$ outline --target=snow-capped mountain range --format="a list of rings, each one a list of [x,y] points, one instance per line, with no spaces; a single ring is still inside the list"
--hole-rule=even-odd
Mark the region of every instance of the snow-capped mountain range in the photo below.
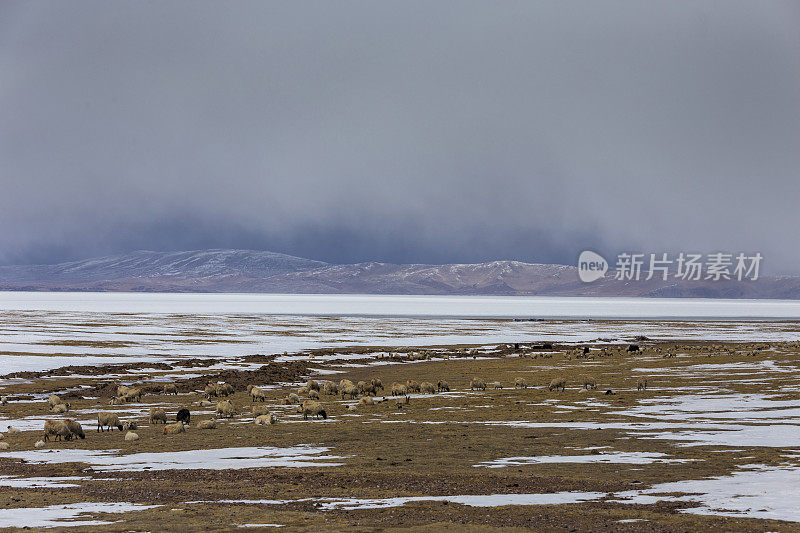
[[[763,277],[757,281],[733,282],[654,280],[621,282],[607,274],[605,278],[592,283],[580,282],[575,266],[502,261],[471,264],[446,264],[442,265],[378,263],[334,264],[272,252],[245,250],[215,249],[209,250],[174,252],[141,251],[50,265],[26,265],[0,266],[0,290],[221,292],[423,294],[594,296],[707,297],[746,298],[800,298],[800,276]]]

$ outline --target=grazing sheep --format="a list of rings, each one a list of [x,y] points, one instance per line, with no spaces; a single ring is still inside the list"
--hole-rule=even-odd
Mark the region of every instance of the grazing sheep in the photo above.
[[[45,442],[42,440],[38,440],[34,445],[35,448],[40,449],[45,447]]]
[[[299,396],[298,395],[294,393],[290,393],[285,399],[284,397],[284,404],[287,404],[291,405],[296,404],[300,404],[301,400]]]
[[[355,384],[350,380],[346,379],[342,379],[339,384],[339,388],[343,388],[346,386],[355,386]]]
[[[447,381],[439,380],[437,383],[437,390],[440,392],[448,392],[451,390]]]
[[[188,425],[190,422],[190,412],[187,408],[182,408],[177,412],[176,417],[176,421],[178,422],[182,422]]]
[[[122,399],[125,403],[132,402],[141,402],[142,394],[142,390],[138,388],[129,389],[127,393],[123,396],[122,395]]]
[[[150,413],[149,420],[151,424],[156,424],[160,423],[165,424],[167,423],[167,417],[166,413],[163,409],[159,408],[151,408]]]
[[[123,431],[129,431],[138,429],[138,424],[134,421],[124,421],[122,425],[123,425]]]
[[[588,377],[584,377],[583,381],[583,385],[584,389],[588,390],[591,389],[596,389],[597,385],[595,380],[591,377],[586,376]]]
[[[299,387],[296,391],[298,395],[307,395],[309,391],[309,389],[307,386],[303,385],[304,386]]]
[[[236,392],[233,386],[227,383],[223,383],[218,386],[218,395],[221,396],[227,396],[232,395]]]
[[[72,434],[64,421],[56,420],[47,420],[44,424],[44,430],[43,441],[48,441],[50,436],[53,436],[55,441],[62,440],[71,440]]]
[[[339,391],[339,386],[334,383],[330,381],[326,381],[322,386],[322,390],[323,394],[330,395],[337,395]]]
[[[248,393],[250,394],[252,403],[257,401],[262,402],[267,402],[267,395],[265,390],[255,386],[248,385]]]
[[[395,382],[392,384],[391,393],[392,396],[404,396],[408,394],[408,388],[406,385]]]
[[[60,403],[53,406],[52,405],[51,412],[52,412],[56,414],[61,414],[65,413],[69,411],[71,407],[70,403],[63,404],[65,403]]]
[[[319,418],[327,419],[327,414],[323,406],[318,402],[311,400],[306,400],[298,409],[303,415],[303,419],[307,419],[309,415],[315,416]]]
[[[7,435],[15,435],[20,433],[20,430],[12,426],[7,426]]]
[[[55,395],[50,395],[48,399],[49,407],[52,410],[53,407],[57,405],[62,404],[63,402],[59,396]]]
[[[565,378],[554,378],[550,383],[548,387],[549,391],[557,390],[560,388],[562,392],[565,390],[566,380]]]
[[[497,381],[489,384],[492,388],[497,389],[501,389],[503,388],[501,382]]]
[[[470,389],[473,390],[486,390],[486,382],[479,378],[473,378],[470,382]]]
[[[85,439],[85,434],[81,424],[74,420],[70,419],[65,419],[64,422],[72,435],[80,438],[81,439]]]
[[[320,394],[315,390],[310,390],[308,394],[308,397],[311,399],[319,400],[320,398]]]
[[[253,405],[251,409],[252,414],[254,418],[261,415],[265,415],[270,413],[270,407],[266,405]]]
[[[340,387],[340,393],[343,400],[346,396],[350,396],[353,400],[358,397],[359,391],[357,387],[351,383]]]
[[[163,385],[163,392],[166,396],[167,395],[171,394],[176,395],[178,394],[177,386],[174,384],[168,383]]]
[[[209,400],[212,397],[216,397],[219,395],[218,392],[218,384],[208,383],[204,389],[204,393]]]
[[[181,433],[186,433],[186,427],[183,422],[176,422],[178,423],[165,425],[163,430],[163,434],[168,435],[176,434]]]
[[[132,431],[129,431],[125,434],[124,439],[126,441],[138,441],[140,438],[138,434]]]
[[[637,382],[637,390],[646,390],[647,388],[647,378],[640,378]]]
[[[257,425],[272,425],[277,423],[277,416],[272,413],[268,413],[270,414],[260,415],[254,419],[254,423]]]
[[[113,431],[113,427],[117,427],[121,431],[124,429],[117,415],[113,413],[105,412],[100,412],[97,417],[98,423],[97,431],[100,432],[104,431],[106,427],[111,431]]]
[[[306,386],[308,390],[313,390],[319,392],[320,390],[320,386],[317,381],[313,380],[308,380]]]
[[[0,442],[0,451],[4,451],[9,449],[10,447],[9,443],[5,442]]]
[[[406,382],[408,392],[415,392],[419,393],[420,391],[420,384],[413,380],[407,380],[407,384]]]
[[[432,394],[437,392],[437,388],[432,383],[428,382],[422,382],[419,384],[420,390],[423,393],[429,394]]]
[[[516,377],[514,384],[515,388],[523,388],[523,389],[527,388],[527,384],[525,379],[520,377],[518,377],[517,379]]]
[[[116,394],[117,397],[121,397],[127,395],[130,390],[131,392],[132,388],[124,385],[121,385],[117,387]]]
[[[204,420],[197,423],[196,427],[199,429],[216,429],[217,425],[217,423],[216,419],[207,419],[209,420]]]
[[[360,394],[367,395],[376,395],[377,392],[374,386],[371,382],[359,381],[356,386]]]
[[[228,400],[223,400],[217,404],[216,409],[216,413],[221,416],[225,418],[232,418],[235,414],[235,409],[233,404]]]
[[[371,381],[373,388],[376,392],[376,394],[378,390],[384,390],[384,387],[381,379],[377,378],[372,378]]]

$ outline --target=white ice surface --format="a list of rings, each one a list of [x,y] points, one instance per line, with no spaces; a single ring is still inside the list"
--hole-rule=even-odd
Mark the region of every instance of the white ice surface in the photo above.
[[[602,452],[598,454],[566,456],[547,456],[515,457],[501,458],[473,465],[477,467],[498,468],[521,465],[556,463],[587,463],[630,464],[675,463],[683,463],[693,461],[693,459],[674,459],[663,453],[655,452]]]
[[[86,502],[63,505],[56,505],[45,507],[0,509],[0,528],[14,527],[19,528],[82,527],[109,524],[114,522],[99,520],[88,520],[85,515],[96,513],[122,513],[150,509],[158,506],[119,502],[104,503],[92,502]]]
[[[56,463],[77,462],[90,464],[97,471],[124,471],[190,469],[234,469],[268,467],[302,467],[339,466],[343,463],[333,461],[344,457],[325,454],[330,448],[300,445],[287,448],[263,447],[248,447],[213,449],[205,449],[170,452],[137,453],[120,455],[118,450],[50,449],[0,452],[0,457],[9,457],[23,459],[31,463]]]
[[[626,503],[649,504],[661,501],[695,502],[701,505],[682,510],[681,512],[697,514],[782,520],[800,523],[800,467],[769,467],[761,465],[750,465],[730,475],[707,479],[682,481],[659,484],[643,490],[617,493],[613,496]],[[681,496],[670,496],[671,493],[686,493]]]

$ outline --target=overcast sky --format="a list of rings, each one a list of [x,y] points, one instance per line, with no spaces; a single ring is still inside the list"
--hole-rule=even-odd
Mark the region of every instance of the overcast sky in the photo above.
[[[50,262],[139,249],[172,250],[223,247],[265,249],[331,261],[460,262],[506,259],[574,264],[579,251],[761,251],[767,271],[800,273],[800,5],[795,2],[533,2],[403,1],[237,2],[102,2],[0,2],[0,263]]]

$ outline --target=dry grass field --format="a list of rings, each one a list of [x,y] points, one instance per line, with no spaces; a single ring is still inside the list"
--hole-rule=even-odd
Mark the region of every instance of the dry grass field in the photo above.
[[[48,527],[102,531],[273,530],[375,531],[396,529],[473,531],[524,530],[799,530],[800,516],[795,508],[800,472],[800,374],[797,344],[643,340],[639,351],[628,352],[629,344],[438,346],[426,350],[373,347],[310,350],[282,356],[248,356],[227,367],[222,360],[198,358],[170,364],[135,363],[21,373],[0,382],[7,403],[0,408],[0,422],[8,448],[0,454],[0,527]],[[320,383],[380,379],[384,386],[367,406],[357,399],[321,394],[327,418],[303,418],[296,406],[283,401],[310,377]],[[53,440],[36,449],[44,421],[67,418],[81,422],[86,439]],[[217,398],[202,406],[207,382],[232,384],[235,415],[227,419],[215,413]],[[166,436],[162,425],[149,423],[150,409],[164,409],[171,424],[180,408],[191,410],[187,432]],[[97,412],[114,412],[121,421],[134,421],[139,440],[126,442],[120,430],[97,432]],[[450,391],[391,396],[392,383],[447,381]],[[141,388],[142,400],[112,404],[118,384]],[[275,425],[254,425],[253,404],[277,415]],[[50,413],[47,398],[54,393],[71,406],[67,414]],[[253,403],[246,386],[262,386],[266,401]],[[217,429],[197,429],[197,422],[216,418]],[[474,377],[490,384],[484,391],[469,388]],[[548,390],[553,379],[565,379],[566,390]],[[163,383],[175,383],[178,395],[163,395]]]

